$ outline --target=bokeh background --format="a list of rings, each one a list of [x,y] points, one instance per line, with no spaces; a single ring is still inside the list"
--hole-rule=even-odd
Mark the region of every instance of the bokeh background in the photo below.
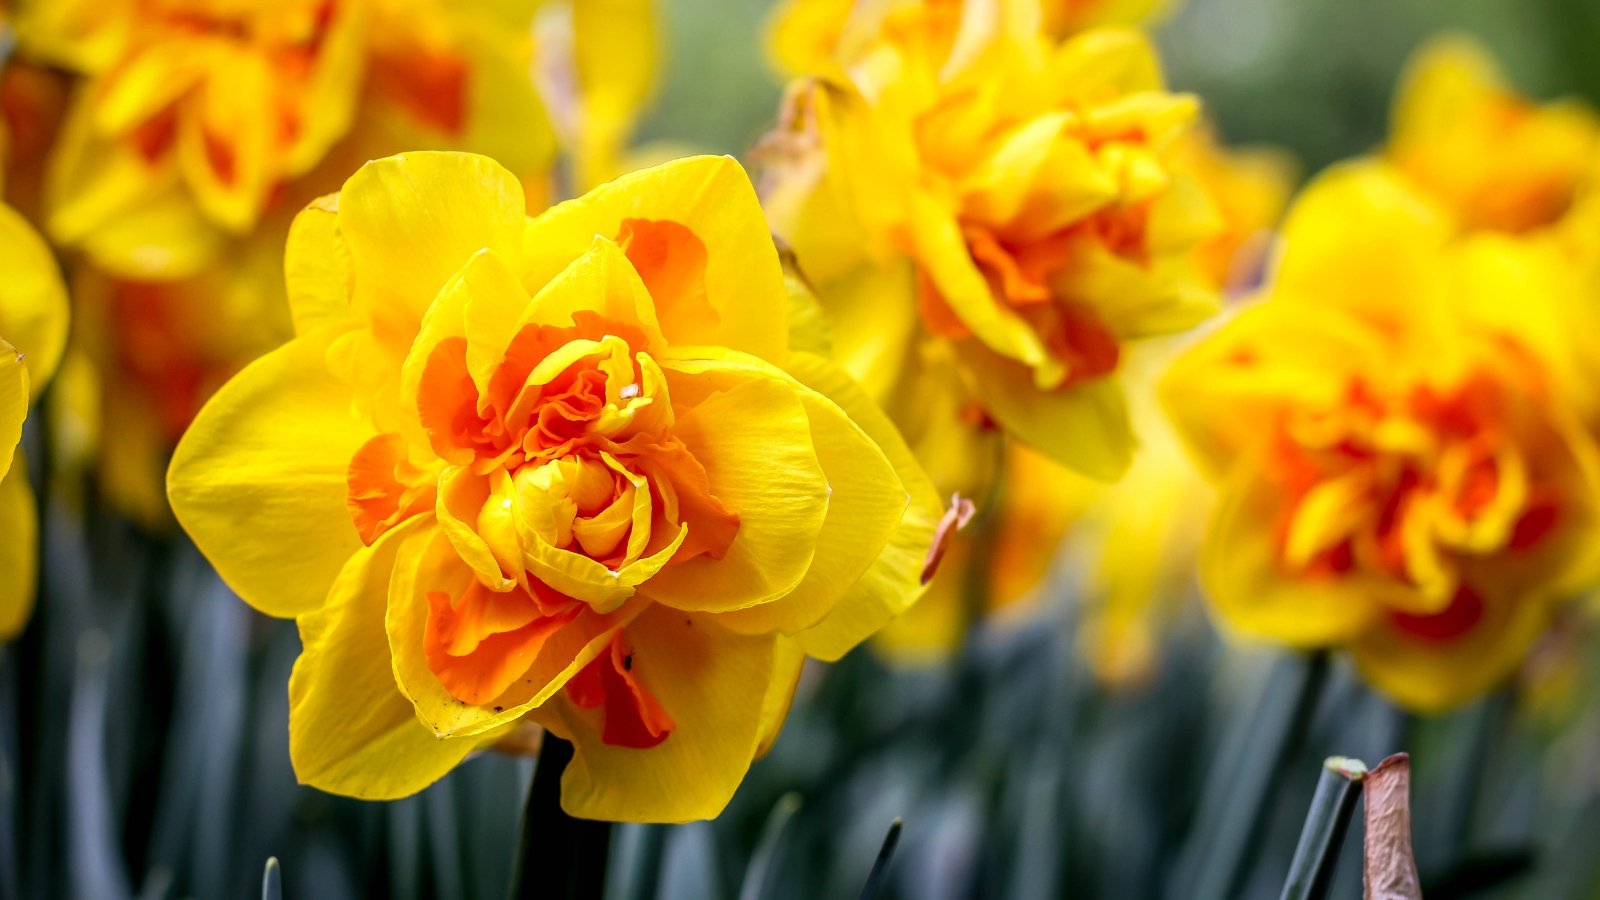
[[[1413,753],[1416,845],[1428,897],[1600,897],[1600,676],[1585,615],[1564,623],[1518,684],[1455,713],[1425,721],[1396,712],[1361,685],[1344,663],[1221,641],[1191,588],[1166,598],[1154,666],[1134,683],[1106,684],[1089,666],[1077,637],[1084,554],[1065,547],[1030,613],[987,624],[942,662],[907,667],[863,647],[839,664],[809,671],[784,734],[718,821],[684,826],[620,826],[613,831],[612,898],[846,897],[858,893],[892,819],[905,820],[886,895],[922,898],[1201,898],[1277,896],[1323,756],[1378,758],[1400,749]],[[299,648],[293,623],[268,621],[231,597],[191,546],[109,517],[86,522],[61,507],[47,510],[41,598],[27,634],[0,654],[0,897],[241,897],[256,893],[267,856],[281,859],[285,898],[505,896],[531,761],[485,754],[413,799],[366,805],[295,786],[287,755],[287,675]],[[1430,34],[1461,29],[1486,43],[1520,88],[1541,99],[1573,94],[1600,104],[1600,5],[1581,0],[1192,0],[1156,30],[1173,87],[1199,93],[1230,143],[1275,145],[1291,153],[1306,174],[1381,143],[1396,80],[1409,53]],[[773,121],[781,89],[762,52],[767,5],[759,0],[663,0],[669,47],[665,85],[639,136],[658,155],[691,150],[742,154]],[[1279,747],[1307,682],[1327,679],[1298,741]],[[1346,851],[1334,896],[1359,896],[1358,853]],[[1263,808],[1259,827],[1239,828],[1240,809]]]

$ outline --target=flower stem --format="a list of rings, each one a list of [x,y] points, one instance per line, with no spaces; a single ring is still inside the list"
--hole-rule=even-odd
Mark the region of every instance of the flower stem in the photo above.
[[[1325,761],[1280,900],[1325,900],[1332,885],[1335,867],[1349,823],[1361,794],[1362,781],[1368,769],[1361,761],[1334,757]]]
[[[533,900],[537,898],[597,898],[603,896],[610,840],[610,822],[570,818],[560,806],[560,782],[562,773],[573,755],[572,744],[546,732],[543,739],[525,807],[517,856],[514,863],[510,900]]]
[[[1229,900],[1238,896],[1265,821],[1270,799],[1276,795],[1285,767],[1302,744],[1327,680],[1328,660],[1325,650],[1285,660],[1271,672],[1270,682],[1237,752],[1224,752],[1211,768],[1200,807],[1198,834],[1210,836],[1198,859],[1189,861],[1193,878],[1181,880],[1186,886],[1179,894],[1197,900]]]

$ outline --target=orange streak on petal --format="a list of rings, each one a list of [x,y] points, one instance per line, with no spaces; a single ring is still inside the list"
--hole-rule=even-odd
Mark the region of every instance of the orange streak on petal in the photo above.
[[[589,709],[602,708],[604,720],[601,738],[607,744],[645,750],[664,742],[676,724],[659,702],[638,680],[636,672],[640,662],[620,633],[613,641],[609,652],[598,657],[565,685],[569,699],[581,708]]]
[[[435,486],[420,477],[422,472],[408,462],[405,439],[397,433],[377,435],[365,443],[351,459],[347,473],[347,506],[362,542],[369,547],[384,533],[407,518],[432,508],[434,504]]]
[[[424,635],[424,648],[428,666],[451,695],[469,704],[485,704],[500,695],[531,667],[544,643],[577,615],[583,605],[574,601],[564,604],[539,599],[519,589],[504,593],[489,591],[475,581],[454,603],[446,593],[435,591],[428,594],[429,616]]]

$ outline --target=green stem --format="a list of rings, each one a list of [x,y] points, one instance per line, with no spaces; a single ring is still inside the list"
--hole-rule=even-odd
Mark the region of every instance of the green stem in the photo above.
[[[560,777],[573,755],[572,744],[546,732],[543,739],[524,813],[517,857],[514,863],[510,900],[536,900],[540,898],[595,898],[603,897],[610,840],[610,823],[572,818],[560,806]]]
[[[860,900],[875,900],[883,892],[887,879],[888,867],[898,843],[902,827],[902,820],[897,818],[892,822],[883,842],[878,855],[860,895]]]
[[[1357,805],[1366,768],[1360,761],[1335,757],[1326,760],[1307,816],[1280,900],[1324,900],[1331,888],[1336,864],[1348,826]]]
[[[1275,795],[1287,764],[1303,742],[1327,679],[1328,659],[1324,650],[1289,659],[1275,669],[1255,716],[1250,721],[1247,741],[1238,755],[1223,754],[1212,767],[1200,812],[1201,834],[1213,835],[1203,854],[1189,869],[1196,872],[1193,891],[1184,890],[1181,895],[1199,900],[1231,900],[1239,895],[1240,885],[1248,871],[1246,864],[1264,826],[1269,799]]]

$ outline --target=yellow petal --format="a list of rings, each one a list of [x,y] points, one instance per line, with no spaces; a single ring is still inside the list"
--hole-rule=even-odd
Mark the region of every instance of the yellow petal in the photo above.
[[[429,610],[427,594],[437,590],[456,597],[472,577],[471,570],[461,564],[442,535],[424,530],[407,546],[391,576],[386,625],[394,679],[415,707],[415,716],[440,737],[459,737],[481,734],[513,722],[529,710],[549,701],[567,682],[609,645],[616,631],[632,620],[646,604],[634,599],[607,616],[587,609],[545,641],[527,671],[490,705],[468,705],[447,692],[428,665],[423,646]]]
[[[815,450],[829,481],[829,506],[810,569],[795,590],[777,601],[726,614],[718,620],[744,633],[778,632],[800,635],[806,650],[822,658],[835,659],[915,601],[922,591],[920,577],[942,509],[937,496],[891,425],[847,375],[822,358],[795,353],[788,364],[795,378],[808,386],[800,395],[807,408]]]
[[[535,717],[555,733],[575,743],[575,755],[562,777],[562,808],[576,817],[641,822],[681,822],[716,817],[725,807],[742,780],[764,739],[770,736],[777,703],[769,701],[779,653],[776,638],[737,635],[718,626],[715,617],[681,612],[657,606],[640,615],[624,634],[633,655],[632,672],[676,724],[664,742],[645,750],[609,745],[601,740],[603,710],[580,710],[563,696],[535,713]],[[790,679],[799,673],[788,655],[782,676]]]
[[[770,379],[732,373],[719,365],[671,358],[662,361],[675,404],[683,404],[674,433],[707,471],[711,494],[740,517],[737,534],[721,560],[702,555],[665,568],[639,590],[653,600],[684,610],[725,611],[772,601],[789,593],[800,583],[812,561],[829,502],[829,482],[814,450],[807,410],[794,387]]]
[[[351,319],[350,300],[353,283],[349,253],[338,230],[339,195],[333,194],[317,198],[297,214],[289,230],[284,260],[287,294],[296,334],[307,334],[321,328],[344,323]]]
[[[1003,358],[967,340],[956,347],[975,395],[1006,431],[1057,462],[1098,480],[1117,480],[1131,463],[1135,442],[1120,381],[1112,375],[1053,390],[1039,390],[1030,371],[1012,360]]]
[[[348,246],[355,291],[353,307],[373,321],[378,332],[408,345],[422,317],[440,290],[475,253],[487,247],[507,260],[517,260],[526,213],[524,194],[519,180],[493,160],[472,154],[445,152],[418,152],[369,162],[345,183],[339,198],[338,226]]]
[[[419,721],[415,710],[396,684],[384,622],[390,576],[399,549],[418,533],[421,522],[414,520],[385,533],[371,548],[361,548],[350,558],[329,591],[326,604],[298,619],[303,649],[290,678],[290,755],[298,781],[326,791],[366,799],[391,799],[411,795],[444,776],[470,752],[494,736],[441,739]]]
[[[20,353],[0,337],[0,475],[4,475],[11,467],[14,453],[21,440],[23,426],[28,411],[30,388],[29,374]]]
[[[789,361],[789,370],[803,383],[834,401],[891,464],[908,503],[889,537],[865,571],[847,589],[827,617],[795,637],[808,655],[833,661],[911,606],[926,590],[921,578],[943,511],[942,502],[893,424],[850,379],[825,360],[798,354]]]
[[[649,346],[634,349],[655,349],[662,346],[663,338],[654,302],[638,273],[620,248],[609,238],[595,234],[589,248],[539,290],[525,321],[564,326],[573,324],[575,313],[590,311],[618,324],[638,326],[644,331]]]
[[[270,615],[288,617],[319,608],[333,580],[360,543],[346,506],[348,462],[376,432],[352,413],[352,391],[329,372],[325,359],[331,332],[320,332],[297,338],[246,367],[206,404],[178,445],[168,472],[167,491],[176,517],[230,587],[254,607]]]
[[[6,537],[0,541],[0,641],[9,640],[19,634],[26,625],[34,608],[38,557],[38,514],[26,467],[20,458],[0,478],[0,534]]]
[[[910,263],[886,267],[864,265],[848,275],[829,283],[820,293],[832,324],[833,346],[831,356],[879,402],[885,401],[897,383],[919,332],[914,270]]]
[[[519,9],[498,11],[503,21],[491,22],[485,17],[459,17],[459,54],[471,64],[468,81],[467,114],[464,133],[451,139],[450,145],[483,154],[493,159],[533,185],[547,176],[556,152],[556,136],[544,104],[529,72],[532,65],[532,41],[529,32],[533,15],[522,2]]]
[[[659,29],[656,0],[581,0],[572,4],[574,50],[580,99],[582,104],[577,153],[579,185],[587,189],[619,173],[620,153],[629,139],[640,112],[654,92],[660,63]]]
[[[1376,623],[1352,645],[1352,655],[1363,677],[1381,692],[1401,705],[1420,713],[1438,713],[1484,694],[1510,677],[1527,657],[1529,649],[1550,620],[1551,601],[1533,594],[1484,600],[1482,615],[1464,634],[1447,639],[1421,638],[1386,621]]]
[[[68,319],[67,295],[50,249],[26,221],[10,207],[0,204],[0,272],[5,273],[0,285],[0,336],[20,353],[28,370],[31,393],[36,396],[49,380],[60,360],[66,342]]]
[[[656,304],[661,331],[670,343],[725,346],[771,360],[781,360],[787,343],[785,288],[779,259],[753,188],[740,165],[731,158],[706,156],[683,159],[622,177],[580,198],[558,205],[530,222],[523,239],[527,269],[524,282],[534,291],[553,279],[570,261],[591,250],[595,234],[615,239],[627,219],[674,222],[686,227],[705,245],[705,292],[716,321],[695,309],[678,310]]]
[[[1276,275],[1275,295],[1308,306],[1340,305],[1360,311],[1391,313],[1394,298],[1406,298],[1407,309],[1426,317],[1431,306],[1450,300],[1439,296],[1438,251],[1450,234],[1448,221],[1424,201],[1387,165],[1370,161],[1342,164],[1326,171],[1304,190],[1289,213],[1283,229],[1284,252]]]
[[[806,658],[805,652],[795,642],[779,637],[775,643],[774,673],[763,706],[759,740],[756,752],[757,759],[764,756],[776,741],[786,720]]]
[[[933,201],[919,194],[913,213],[912,227],[918,262],[943,299],[979,340],[997,354],[1044,370],[1043,379],[1061,375],[1059,363],[1049,358],[1037,334],[1024,319],[998,299],[973,261],[955,218],[937,207]]]
[[[1260,475],[1259,464],[1248,458],[1239,459],[1230,482],[1223,486],[1199,561],[1200,576],[1212,608],[1234,631],[1303,648],[1340,644],[1358,635],[1378,612],[1371,589],[1354,576],[1322,579],[1292,575],[1280,560],[1274,528],[1282,498],[1276,488]]]

